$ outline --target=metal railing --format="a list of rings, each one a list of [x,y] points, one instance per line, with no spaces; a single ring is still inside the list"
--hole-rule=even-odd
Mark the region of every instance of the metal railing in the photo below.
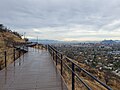
[[[15,48],[28,52],[28,43],[21,43],[17,42],[13,44],[14,48]]]
[[[49,53],[50,53],[52,57],[55,62],[56,66],[57,66],[59,62],[60,64],[60,72],[63,77],[63,68],[66,67],[70,70],[72,75],[71,76],[72,81],[71,82],[71,89],[74,90],[76,89],[75,81],[76,83],[75,78],[77,78],[77,80],[83,84],[87,90],[92,90],[92,88],[87,84],[89,83],[87,83],[82,79],[84,78],[82,78],[76,73],[76,69],[79,70],[79,73],[83,72],[84,73],[89,77],[91,78],[98,83],[106,90],[107,88],[107,90],[111,90],[113,89],[101,81],[97,79],[97,78],[87,71],[79,66],[79,65],[74,62],[75,61],[71,59],[64,55],[60,52],[51,46],[49,45],[47,46]]]
[[[3,68],[8,66],[8,63],[7,63],[10,58],[9,57],[11,56],[13,60],[14,64],[15,67],[15,60],[19,57],[20,57],[22,52],[28,52],[28,48],[26,44],[20,44],[22,45],[18,44],[20,45],[15,45],[13,49],[12,50],[14,51],[8,50],[3,51],[5,52],[0,52],[0,70]]]

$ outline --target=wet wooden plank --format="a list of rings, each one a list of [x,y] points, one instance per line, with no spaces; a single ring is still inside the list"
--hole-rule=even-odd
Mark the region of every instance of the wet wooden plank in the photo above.
[[[0,71],[0,90],[67,90],[67,89],[63,81],[57,71],[54,65],[48,52],[44,50],[38,50],[30,48],[29,47],[29,52],[25,54],[26,55],[20,57],[15,63],[16,63],[15,67],[14,68],[14,64],[9,65],[7,68]]]

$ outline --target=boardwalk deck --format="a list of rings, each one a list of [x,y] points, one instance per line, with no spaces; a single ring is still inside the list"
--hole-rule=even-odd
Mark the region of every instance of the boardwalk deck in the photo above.
[[[16,63],[15,67],[14,68],[14,64],[9,65],[7,68],[0,71],[0,90],[67,90],[67,89],[63,81],[57,71],[54,65],[48,52],[44,50],[38,50],[40,51],[30,48],[29,47],[29,52],[22,56],[18,59],[17,59],[15,63]]]

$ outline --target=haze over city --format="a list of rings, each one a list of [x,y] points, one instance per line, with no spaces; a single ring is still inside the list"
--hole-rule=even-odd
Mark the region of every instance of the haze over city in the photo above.
[[[37,36],[41,39],[50,39],[55,40],[72,41],[74,40],[79,41],[93,41],[107,39],[120,40],[120,0],[70,0],[1,0],[0,3],[0,23],[4,24],[5,25],[11,29],[16,31],[22,34],[25,32],[26,33],[26,37],[29,38],[33,39],[37,37]]]

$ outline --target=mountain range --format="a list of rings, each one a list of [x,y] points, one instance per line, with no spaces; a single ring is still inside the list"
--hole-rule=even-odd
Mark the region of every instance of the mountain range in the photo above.
[[[33,42],[37,42],[43,44],[50,44],[63,43],[69,44],[72,43],[96,43],[109,44],[120,43],[120,40],[110,40],[96,41],[66,41],[54,40],[42,39],[36,40],[38,39],[31,39],[28,41]]]

